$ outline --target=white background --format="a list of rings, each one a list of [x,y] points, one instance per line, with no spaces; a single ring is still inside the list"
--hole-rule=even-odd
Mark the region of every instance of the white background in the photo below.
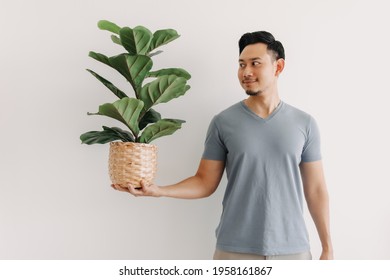
[[[210,119],[222,110],[245,97],[236,77],[238,52],[237,40],[247,31],[268,30],[285,45],[286,53],[286,68],[280,79],[280,94],[283,100],[313,115],[320,126],[323,145],[323,157],[330,196],[332,233],[336,259],[390,259],[389,149],[388,74],[390,39],[388,33],[389,20],[387,0],[364,1],[350,0],[314,1],[309,0],[283,1],[244,0],[238,1],[186,1],[180,0],[146,1],[95,0],[83,1],[43,1],[0,0],[0,218],[0,259],[211,259],[215,244],[214,230],[219,220],[225,177],[215,195],[201,200],[179,200],[163,198],[135,198],[111,189],[107,171],[108,145],[80,145],[79,135],[90,130],[99,130],[102,125],[119,125],[105,117],[87,116],[85,112],[96,112],[100,104],[114,101],[115,97],[84,69],[90,68],[128,92],[130,88],[117,73],[88,57],[90,49],[111,56],[123,51],[112,43],[107,32],[98,30],[96,24],[99,19],[111,20],[121,26],[143,25],[152,30],[174,28],[182,35],[179,39],[163,48],[164,52],[155,58],[155,69],[167,67],[183,67],[192,74],[191,89],[185,96],[157,108],[165,117],[183,119],[188,121],[178,133],[155,141],[159,148],[159,169],[156,183],[163,185],[176,182],[194,174],[201,156],[204,138]],[[320,244],[313,224],[306,210],[313,255],[316,259],[320,253]]]

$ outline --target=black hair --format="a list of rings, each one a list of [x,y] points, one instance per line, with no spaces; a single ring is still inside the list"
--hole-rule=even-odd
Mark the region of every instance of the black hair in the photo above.
[[[267,50],[269,50],[273,53],[276,60],[280,58],[285,59],[285,55],[284,48],[281,42],[277,41],[272,34],[266,31],[255,31],[257,32],[246,33],[240,38],[239,43],[239,52],[240,54],[247,45],[259,43],[263,43],[267,45]]]

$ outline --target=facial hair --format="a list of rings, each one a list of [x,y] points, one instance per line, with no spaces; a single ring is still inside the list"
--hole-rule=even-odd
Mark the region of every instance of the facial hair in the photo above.
[[[261,94],[263,92],[259,91],[255,91],[247,90],[246,93],[248,96],[257,96]]]

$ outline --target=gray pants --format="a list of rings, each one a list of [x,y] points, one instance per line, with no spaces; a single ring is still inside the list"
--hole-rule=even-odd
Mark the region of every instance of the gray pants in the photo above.
[[[278,255],[266,256],[254,254],[243,253],[239,253],[223,251],[216,249],[214,255],[213,259],[216,260],[310,260],[313,258],[310,252],[311,251],[302,253],[286,255]]]

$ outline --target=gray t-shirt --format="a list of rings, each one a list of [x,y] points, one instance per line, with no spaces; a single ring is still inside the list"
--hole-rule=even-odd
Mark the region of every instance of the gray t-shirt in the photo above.
[[[264,119],[258,116],[253,112],[242,101],[225,110],[213,118],[207,133],[203,159],[225,161],[228,182],[223,200],[223,210],[220,223],[216,230],[217,242],[217,248],[226,251],[267,255],[276,255],[300,253],[310,250],[308,236],[303,216],[303,194],[299,166],[300,162],[308,162],[321,160],[319,131],[315,121],[310,115],[281,101],[278,106],[269,117]]]

